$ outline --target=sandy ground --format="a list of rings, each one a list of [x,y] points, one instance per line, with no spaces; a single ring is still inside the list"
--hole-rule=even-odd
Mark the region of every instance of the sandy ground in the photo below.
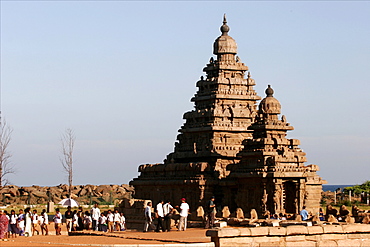
[[[131,232],[130,230],[122,232],[106,233],[88,231],[82,232],[88,235],[68,236],[66,230],[62,231],[62,235],[56,236],[52,224],[48,228],[52,230],[48,236],[37,235],[30,237],[23,237],[11,238],[6,241],[0,241],[0,246],[15,246],[19,247],[22,246],[39,247],[48,246],[55,247],[78,246],[101,246],[128,245],[134,246],[153,245],[188,243],[210,243],[211,241],[210,237],[206,237],[206,229],[190,228],[185,231],[174,231],[162,233],[150,232],[145,233],[133,230]]]

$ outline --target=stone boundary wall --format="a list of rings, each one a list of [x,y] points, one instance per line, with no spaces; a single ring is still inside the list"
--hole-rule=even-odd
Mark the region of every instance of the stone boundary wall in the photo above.
[[[274,246],[279,247],[312,247],[343,246],[370,247],[370,225],[358,224],[350,224],[346,225],[333,225],[311,226],[305,226],[269,227],[261,227],[229,228],[213,229],[206,232],[206,236],[210,236],[216,247],[227,247],[231,246],[256,247]]]

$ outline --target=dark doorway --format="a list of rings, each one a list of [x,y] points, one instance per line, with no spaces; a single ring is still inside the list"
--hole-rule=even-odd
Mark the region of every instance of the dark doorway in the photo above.
[[[287,181],[283,183],[284,189],[284,208],[286,213],[288,213],[292,214],[296,213],[296,190],[296,183],[289,181]]]

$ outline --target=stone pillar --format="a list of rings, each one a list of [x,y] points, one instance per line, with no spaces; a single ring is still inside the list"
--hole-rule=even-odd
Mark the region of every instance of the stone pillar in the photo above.
[[[53,213],[54,211],[54,202],[53,201],[49,201],[47,205],[47,213]]]

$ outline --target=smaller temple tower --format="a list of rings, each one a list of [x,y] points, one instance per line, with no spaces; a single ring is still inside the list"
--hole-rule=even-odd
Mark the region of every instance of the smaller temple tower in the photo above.
[[[237,206],[249,211],[253,208],[259,211],[260,215],[268,211],[271,213],[298,213],[304,205],[313,212],[318,211],[320,201],[323,181],[316,173],[320,168],[316,165],[312,165],[305,166],[306,159],[305,154],[298,146],[300,144],[299,140],[286,138],[287,131],[294,129],[287,121],[284,115],[279,120],[278,116],[281,112],[281,106],[279,101],[273,97],[274,90],[269,85],[266,91],[266,97],[259,103],[258,115],[255,122],[248,128],[253,131],[253,138],[244,140],[244,149],[238,154],[241,158],[240,164],[232,167],[228,182],[228,188],[236,187],[236,191],[234,200]],[[232,193],[224,193],[227,195],[232,195]],[[227,201],[233,201],[230,197]]]

